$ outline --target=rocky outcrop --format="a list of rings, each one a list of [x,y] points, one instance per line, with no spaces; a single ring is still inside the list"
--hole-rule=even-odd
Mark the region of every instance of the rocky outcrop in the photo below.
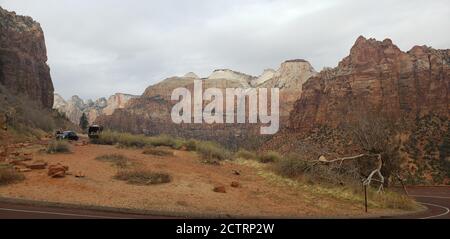
[[[64,113],[71,122],[78,124],[83,113],[85,113],[88,119],[89,123],[93,123],[99,116],[104,115],[111,115],[116,109],[120,109],[125,107],[129,100],[138,97],[133,95],[117,93],[111,96],[107,99],[103,97],[96,100],[84,100],[77,96],[72,96],[69,100],[65,101],[59,94],[55,94],[53,108],[58,110],[59,112]]]
[[[388,115],[394,118],[416,119],[431,114],[448,118],[450,110],[449,90],[450,86],[450,50],[438,50],[425,46],[416,46],[407,52],[403,52],[388,39],[381,41],[359,37],[350,51],[350,55],[344,58],[336,68],[320,72],[317,76],[310,78],[303,86],[303,92],[301,98],[296,102],[295,107],[290,116],[290,129],[296,131],[303,131],[324,125],[337,128],[341,123],[357,119],[363,114],[369,112]]]
[[[42,107],[51,109],[53,102],[53,84],[50,75],[50,70],[47,64],[47,55],[44,37],[40,24],[36,22],[30,17],[20,16],[13,12],[8,12],[0,7],[0,84],[4,85],[12,94],[22,94],[39,103]]]

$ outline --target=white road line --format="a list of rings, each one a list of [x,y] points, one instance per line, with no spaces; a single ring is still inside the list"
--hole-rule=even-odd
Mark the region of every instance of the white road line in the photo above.
[[[68,216],[83,217],[89,218],[108,219],[131,219],[129,218],[114,217],[102,216],[87,215],[81,214],[61,213],[55,212],[38,211],[30,210],[13,209],[5,208],[0,208],[0,212],[1,211],[22,212],[27,213],[43,214],[52,215]]]
[[[447,212],[445,212],[441,214],[427,217],[423,218],[419,218],[422,219],[427,219],[439,217],[443,216],[449,213],[450,211],[450,209],[446,207],[439,205],[427,203],[425,203],[419,202],[422,204],[432,206],[438,207],[443,209]]]
[[[450,199],[450,197],[440,196],[434,196],[418,195],[410,195],[408,196],[417,197],[432,198],[446,199]]]

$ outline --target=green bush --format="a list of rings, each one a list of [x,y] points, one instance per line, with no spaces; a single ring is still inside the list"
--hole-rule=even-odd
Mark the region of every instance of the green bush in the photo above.
[[[64,141],[57,140],[55,141],[51,141],[47,147],[46,151],[48,154],[61,153],[67,153],[71,152],[69,143],[68,143]]]
[[[165,135],[150,137],[143,135],[135,135],[127,133],[121,133],[109,131],[105,131],[100,134],[98,138],[93,140],[92,142],[98,144],[111,145],[115,145],[117,144],[124,147],[128,147],[141,148],[151,146],[157,147],[160,146],[165,146],[170,147],[174,149],[179,149],[183,145],[184,141],[180,140],[168,135]]]
[[[114,178],[119,180],[126,181],[130,184],[141,185],[147,185],[160,184],[167,183],[171,182],[172,179],[170,175],[166,173],[162,172],[156,172],[141,170],[133,170],[131,171],[126,170],[122,171],[119,171],[114,177]]]
[[[120,168],[125,168],[131,165],[128,158],[125,156],[121,154],[107,154],[103,155],[96,157],[96,160],[102,161],[109,162],[113,163],[114,165]]]
[[[150,147],[148,147],[144,149],[143,154],[151,155],[162,156],[172,156],[174,155],[173,152],[165,149]]]
[[[175,138],[168,135],[159,135],[161,136],[148,137],[149,143],[152,146],[158,147],[159,146],[165,146],[169,147],[174,148],[174,149],[179,147],[179,145],[176,139]]]
[[[238,151],[235,155],[236,158],[249,159],[256,159],[257,157],[255,153],[250,151],[241,149],[241,150]]]
[[[278,161],[281,159],[281,155],[278,153],[274,151],[269,151],[267,152],[262,154],[258,156],[258,161],[262,163],[270,163]]]
[[[5,185],[14,183],[19,182],[25,179],[24,175],[18,172],[11,168],[0,168],[0,185]]]
[[[222,147],[215,143],[207,141],[198,141],[196,145],[196,150],[199,155],[200,153],[200,155],[205,163],[210,163],[214,164],[220,161],[232,158],[231,157],[231,153],[226,149]]]
[[[282,176],[290,178],[296,178],[301,176],[304,175],[306,171],[312,167],[311,163],[297,156],[297,155],[292,154],[276,162],[274,165],[274,169],[276,173]]]
[[[197,142],[199,141],[192,139],[189,140],[184,143],[184,145],[186,148],[186,150],[191,151],[196,151],[197,147]]]

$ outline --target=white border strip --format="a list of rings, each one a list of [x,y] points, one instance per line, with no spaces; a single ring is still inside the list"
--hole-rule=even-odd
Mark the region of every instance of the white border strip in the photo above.
[[[129,218],[114,217],[102,216],[88,215],[80,214],[62,213],[54,212],[40,211],[28,210],[16,209],[0,208],[0,211],[22,212],[25,213],[44,214],[50,215],[69,216],[82,217],[89,218],[108,219],[131,219]]]
[[[446,207],[439,205],[427,203],[422,203],[421,201],[421,204],[432,206],[433,206],[444,209],[445,210],[447,211],[441,214],[427,217],[423,218],[419,218],[422,219],[429,219],[443,216],[449,213],[450,211],[450,209]]]

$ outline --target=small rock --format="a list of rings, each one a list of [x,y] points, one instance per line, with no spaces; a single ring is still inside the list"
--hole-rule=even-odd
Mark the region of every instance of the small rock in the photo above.
[[[23,160],[25,161],[29,161],[33,160],[33,155],[30,153],[24,153],[23,156]]]
[[[225,186],[218,186],[214,188],[213,191],[219,193],[226,193],[226,189]]]
[[[48,171],[48,176],[52,177],[53,178],[58,178],[65,177],[66,173],[67,172],[69,168],[58,163],[59,164],[51,165],[49,166]]]
[[[30,172],[33,170],[29,168],[19,168],[19,170],[17,171],[22,172]]]
[[[78,170],[75,174],[75,177],[80,178],[84,178],[85,176],[85,174],[83,172],[79,171]]]
[[[240,172],[236,170],[233,170],[233,174],[236,175],[240,175]]]
[[[236,181],[234,181],[231,183],[231,187],[237,188],[240,187],[240,183]]]
[[[45,169],[47,167],[47,163],[45,162],[37,162],[30,164],[26,164],[26,166],[27,168],[35,170],[40,169]]]

